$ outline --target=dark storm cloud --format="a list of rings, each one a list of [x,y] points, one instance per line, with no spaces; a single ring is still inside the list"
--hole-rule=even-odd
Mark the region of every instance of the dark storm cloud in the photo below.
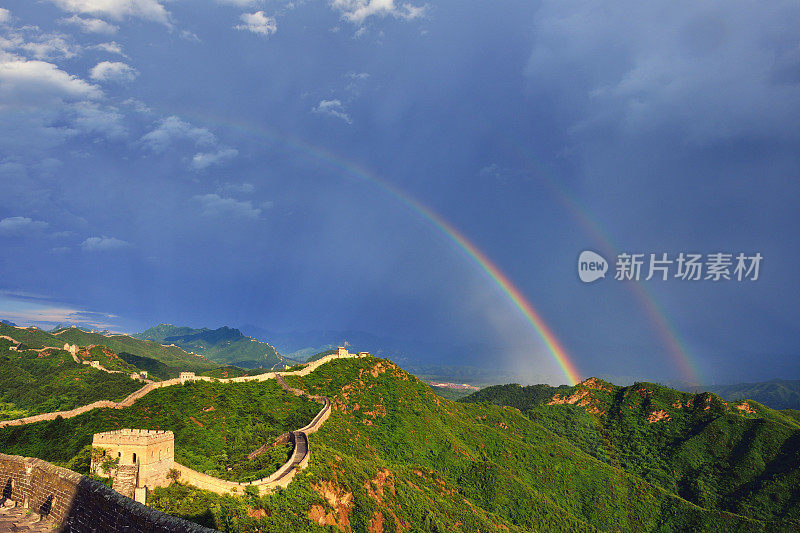
[[[577,279],[574,262],[582,249],[642,252],[763,252],[764,277],[752,285],[651,283],[647,287],[690,355],[709,376],[725,357],[742,376],[754,368],[753,353],[796,354],[798,297],[793,266],[800,258],[794,234],[800,193],[796,147],[800,133],[800,6],[790,2],[705,4],[568,2],[438,3],[346,1],[284,4],[245,1],[19,2],[0,15],[0,159],[2,242],[2,289],[52,295],[67,304],[15,315],[67,318],[76,310],[107,309],[121,329],[143,329],[161,321],[198,326],[254,324],[268,330],[357,329],[406,340],[412,353],[418,339],[489,347],[482,356],[488,365],[510,365],[521,374],[557,382],[564,379],[535,330],[473,259],[407,202],[369,177],[376,175],[423,203],[459,230],[505,272],[558,335],[581,371],[662,379],[682,377],[663,335],[631,289],[610,279],[585,287]]]

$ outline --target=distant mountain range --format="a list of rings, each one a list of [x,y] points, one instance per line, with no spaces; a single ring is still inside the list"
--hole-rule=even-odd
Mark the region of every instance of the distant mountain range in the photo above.
[[[93,331],[88,331],[75,326],[59,328],[55,330],[47,331],[33,327],[22,328],[0,323],[0,335],[5,335],[33,348],[51,347],[62,348],[66,343],[81,346],[106,346],[117,354],[125,353],[158,361],[164,364],[176,375],[180,371],[190,371],[201,372],[218,368],[218,364],[201,355],[191,354],[177,346],[164,346],[160,343],[137,339],[131,336],[122,334],[110,334]]]
[[[346,346],[351,352],[366,351],[379,357],[389,358],[416,373],[416,370],[433,364],[438,367],[448,367],[465,366],[482,367],[486,370],[494,371],[493,355],[501,351],[497,346],[485,343],[463,343],[437,342],[379,336],[368,332],[353,330],[317,330],[286,332],[280,332],[267,329],[251,324],[239,326],[244,334],[269,342],[281,354],[294,360],[303,361],[315,354],[341,346]],[[443,378],[456,378],[449,374],[440,372],[428,372]],[[498,383],[496,379],[478,379],[483,383]]]
[[[274,368],[285,364],[290,366],[298,362],[280,355],[276,349],[270,344],[245,335],[240,330],[225,326],[215,329],[204,328],[196,329],[165,324],[160,324],[141,333],[132,335],[137,339],[148,340],[167,345],[173,344],[187,351],[202,355],[213,361],[222,364],[228,364],[244,368]]]
[[[764,382],[731,384],[733,385],[716,385],[681,389],[690,392],[708,391],[717,394],[726,400],[731,401],[750,399],[775,409],[791,409],[800,410],[800,380],[789,380],[776,379]]]

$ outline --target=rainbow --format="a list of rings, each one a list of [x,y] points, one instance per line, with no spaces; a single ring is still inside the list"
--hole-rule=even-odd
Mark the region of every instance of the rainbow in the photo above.
[[[481,269],[484,274],[500,289],[520,312],[542,340],[562,371],[571,386],[581,381],[580,374],[565,348],[532,304],[495,263],[491,260],[451,224],[429,208],[392,184],[352,162],[344,159],[325,149],[292,137],[278,134],[265,127],[227,119],[223,120],[204,114],[181,110],[182,115],[225,128],[235,129],[250,135],[266,138],[312,156],[318,160],[335,167],[360,180],[371,184],[408,207],[429,222]]]
[[[689,350],[681,339],[674,325],[670,323],[665,312],[659,305],[654,295],[646,288],[645,284],[637,282],[628,282],[623,284],[630,289],[645,312],[654,330],[665,346],[678,370],[684,378],[691,383],[700,385],[704,383],[701,373],[697,365],[693,363]],[[536,163],[526,149],[515,144],[511,143],[537,171],[535,177],[540,179],[568,212],[599,245],[601,252],[608,258],[616,257],[619,249],[612,240],[588,214],[589,210],[584,207],[551,177],[544,166]]]
[[[463,251],[469,258],[473,260],[492,281],[498,286],[522,313],[543,340],[571,385],[578,383],[580,379],[580,375],[566,351],[553,332],[533,306],[507,276],[482,252],[460,232],[440,216],[410,196],[388,183],[374,176],[370,179],[412,208],[439,229]]]

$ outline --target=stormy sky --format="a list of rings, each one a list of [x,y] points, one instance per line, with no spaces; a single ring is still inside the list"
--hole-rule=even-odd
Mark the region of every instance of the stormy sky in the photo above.
[[[510,279],[558,338],[582,377],[600,374],[655,380],[686,379],[705,383],[800,377],[800,286],[797,275],[800,258],[800,4],[791,1],[706,3],[693,2],[294,0],[19,0],[0,3],[0,316],[21,324],[76,323],[132,333],[161,322],[199,327],[252,324],[271,331],[356,330],[408,342],[408,352],[425,343],[483,346],[485,363],[519,372],[522,379],[566,381],[544,341],[509,297],[464,250],[411,204],[417,202],[457,229]],[[758,280],[705,280],[614,280],[617,254],[762,254]],[[577,259],[582,250],[595,250],[609,261],[607,278],[586,284],[577,277]]]

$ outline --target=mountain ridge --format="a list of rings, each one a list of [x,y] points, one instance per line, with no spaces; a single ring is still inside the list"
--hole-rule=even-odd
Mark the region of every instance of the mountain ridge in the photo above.
[[[702,507],[713,508],[765,520],[783,518],[800,519],[800,507],[792,495],[800,477],[800,419],[797,412],[774,410],[752,400],[728,401],[711,392],[689,393],[646,382],[620,387],[596,378],[590,378],[572,387],[523,389],[517,385],[490,386],[460,401],[466,403],[473,403],[520,406],[525,416],[573,442],[588,454],[610,465],[624,470]]]
[[[204,356],[220,364],[229,364],[245,368],[274,368],[280,365],[292,365],[297,362],[279,354],[271,344],[245,335],[238,329],[225,326],[216,329],[204,328],[193,328],[163,323],[131,336],[138,339],[153,341],[167,345],[174,344],[191,353],[196,353]]]
[[[154,490],[148,503],[155,508],[223,529],[235,524],[235,531],[327,531],[330,527],[358,531],[532,531],[584,531],[613,530],[796,531],[800,525],[800,504],[792,496],[799,467],[785,446],[800,439],[800,417],[771,410],[752,401],[730,404],[709,393],[694,395],[645,383],[623,388],[593,378],[573,387],[533,388],[512,387],[533,407],[524,411],[501,403],[452,402],[436,395],[427,384],[386,359],[368,357],[357,359],[335,359],[302,376],[284,376],[288,386],[331,398],[331,417],[309,440],[314,451],[309,464],[286,489],[259,498],[218,496],[180,483]],[[181,386],[181,410],[162,405],[172,395],[147,397],[129,412],[96,410],[67,420],[55,420],[0,430],[0,442],[17,454],[40,450],[48,457],[72,464],[93,431],[108,427],[107,416],[127,425],[151,424],[155,406],[164,412],[158,427],[192,433],[205,430],[212,419],[226,416],[225,405],[243,389],[257,384],[226,385],[210,383]],[[753,435],[766,452],[754,448],[735,460],[730,453],[717,463],[723,476],[703,467],[715,455],[738,446],[729,439],[718,445],[720,432],[729,426],[728,434]],[[208,437],[236,446],[237,454],[250,451],[255,442],[242,440],[239,427],[220,424]],[[684,441],[674,464],[636,463],[652,456],[663,461],[664,438],[678,435]],[[753,486],[751,476],[732,488],[729,473],[744,473],[769,474],[763,487]],[[68,439],[71,448],[40,448],[45,438]],[[733,510],[729,494],[741,494],[742,505]],[[216,456],[204,468],[219,469],[224,457]],[[652,414],[664,410],[673,416],[649,420]],[[784,465],[781,479],[773,480],[774,467]],[[701,445],[685,450],[692,438],[701,438]],[[211,459],[205,455],[193,456],[198,465]],[[729,492],[714,491],[714,483]],[[82,441],[74,440],[79,428]],[[206,406],[213,399],[217,409]]]

